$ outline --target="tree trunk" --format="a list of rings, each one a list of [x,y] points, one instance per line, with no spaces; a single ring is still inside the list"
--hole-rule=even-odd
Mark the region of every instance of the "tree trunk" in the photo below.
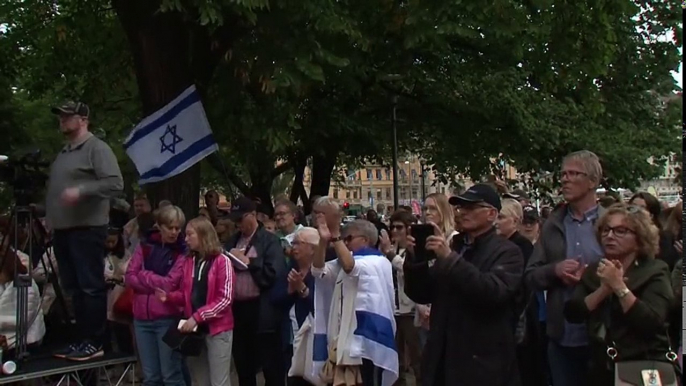
[[[305,191],[303,183],[304,177],[304,172],[306,165],[306,161],[301,160],[297,160],[297,161],[294,167],[294,176],[295,174],[293,185],[290,196],[290,201],[297,204],[299,198],[301,198],[304,194],[303,205],[307,200],[307,195]]]
[[[310,198],[317,196],[327,196],[329,192],[329,188],[331,183],[331,177],[337,158],[337,154],[329,152],[324,156],[313,156],[312,169],[312,174],[310,190]],[[306,213],[311,212],[311,203],[309,202],[304,203]]]
[[[189,32],[179,12],[159,12],[159,1],[112,0],[113,5],[128,38],[134,61],[137,80],[144,115],[149,115],[167,104],[193,83],[194,79],[189,65]],[[147,185],[146,190],[151,203],[155,206],[162,200],[168,200],[182,209],[188,218],[196,216],[198,211],[200,184],[200,165],[199,163],[184,172],[167,180]]]

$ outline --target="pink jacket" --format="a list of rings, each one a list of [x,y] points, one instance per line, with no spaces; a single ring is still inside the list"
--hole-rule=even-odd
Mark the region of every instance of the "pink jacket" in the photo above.
[[[141,320],[156,320],[166,318],[181,316],[181,311],[177,305],[162,303],[155,294],[155,290],[159,288],[169,293],[178,289],[182,279],[184,258],[181,255],[176,257],[171,268],[166,276],[158,275],[151,271],[145,269],[144,264],[144,248],[139,245],[135,250],[127,268],[125,279],[125,286],[133,288],[134,292],[133,303],[133,313],[134,319]]]
[[[229,258],[223,254],[219,254],[212,259],[212,264],[208,272],[207,293],[206,305],[202,307],[192,314],[191,295],[194,277],[194,257],[190,256],[183,258],[183,280],[179,290],[167,294],[167,302],[174,305],[183,307],[185,317],[193,317],[198,324],[207,323],[211,335],[216,335],[223,332],[233,330],[234,324],[232,308],[234,293],[235,272]]]

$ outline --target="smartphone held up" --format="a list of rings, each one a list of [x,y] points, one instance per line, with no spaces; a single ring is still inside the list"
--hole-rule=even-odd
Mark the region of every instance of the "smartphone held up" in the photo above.
[[[426,249],[426,244],[428,237],[434,235],[434,227],[430,224],[413,224],[410,228],[410,235],[415,239],[414,254],[413,262],[418,263],[432,260],[437,258],[435,253]]]

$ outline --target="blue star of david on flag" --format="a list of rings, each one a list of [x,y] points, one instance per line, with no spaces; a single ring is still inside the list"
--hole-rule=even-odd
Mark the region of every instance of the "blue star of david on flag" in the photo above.
[[[140,175],[140,185],[164,180],[181,173],[218,149],[198,93],[195,86],[191,86],[164,107],[142,120],[131,132],[123,144],[128,155],[134,163]]]
[[[165,153],[163,152],[168,151],[175,155],[176,151],[176,145],[183,141],[181,137],[177,135],[177,125],[167,125],[165,133],[159,138],[161,143],[161,148],[160,153]],[[166,137],[171,136],[171,139]]]

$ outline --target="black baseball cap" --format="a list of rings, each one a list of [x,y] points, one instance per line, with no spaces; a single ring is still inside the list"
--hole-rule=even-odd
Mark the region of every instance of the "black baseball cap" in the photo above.
[[[58,106],[52,107],[51,110],[52,113],[58,115],[62,114],[73,115],[78,115],[84,117],[89,117],[89,108],[85,103],[70,101],[68,101]]]
[[[503,196],[506,198],[511,198],[517,200],[523,199],[524,200],[530,200],[530,198],[527,192],[522,189],[516,189],[509,193],[505,193]]]
[[[454,206],[464,206],[469,204],[484,203],[494,207],[499,211],[501,210],[501,203],[500,198],[496,190],[491,186],[487,184],[476,184],[471,187],[461,195],[452,197],[449,199],[449,203]]]
[[[538,211],[535,206],[531,205],[526,205],[524,206],[523,207],[523,222],[529,223],[538,222],[540,217]]]
[[[244,215],[248,213],[255,212],[257,207],[254,201],[247,197],[243,196],[238,198],[232,202],[231,209],[229,215],[230,219],[235,222],[241,220]]]

